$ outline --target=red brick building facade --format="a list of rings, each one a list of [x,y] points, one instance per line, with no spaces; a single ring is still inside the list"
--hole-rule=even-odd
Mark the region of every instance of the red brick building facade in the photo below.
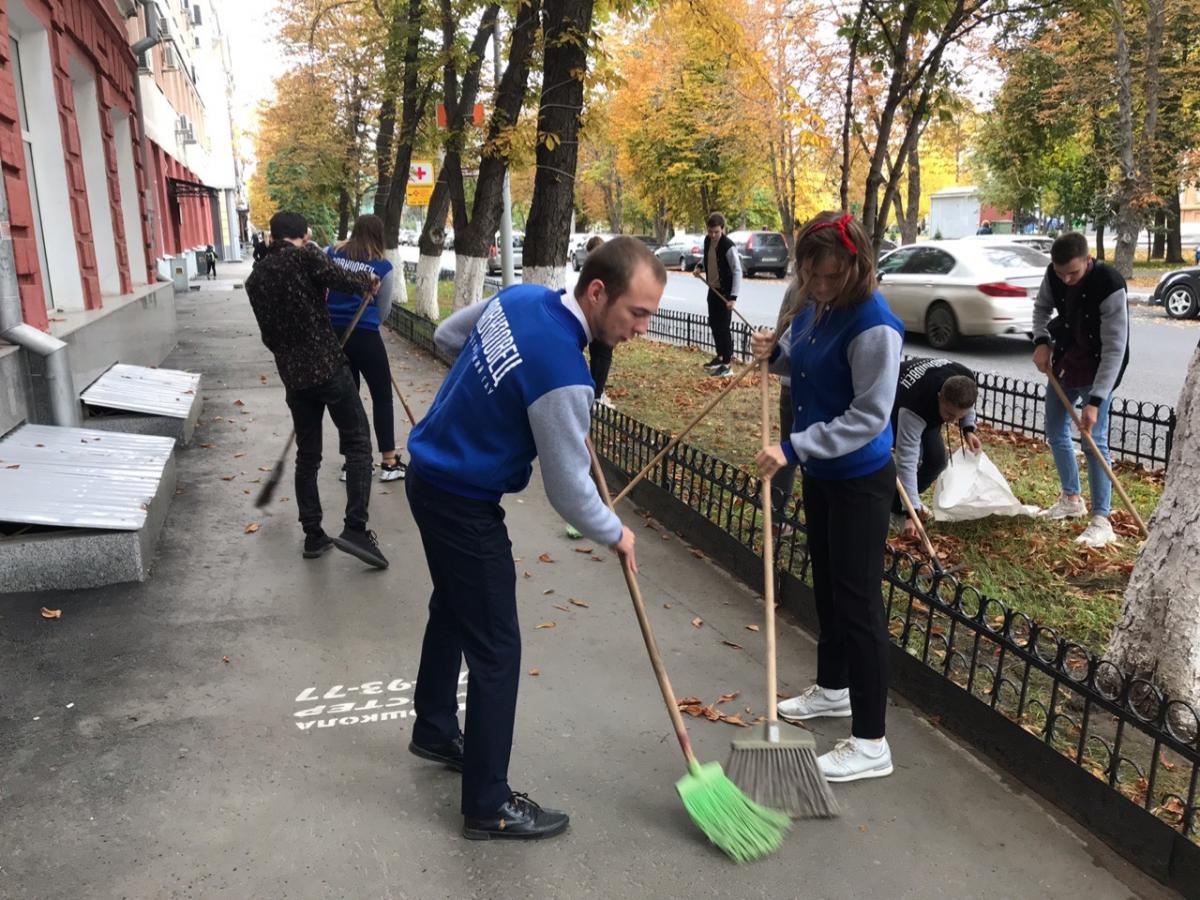
[[[156,250],[151,239],[144,193],[147,175],[140,150],[141,130],[135,107],[136,62],[114,0],[6,0],[0,7],[0,156],[9,205],[15,256],[25,321],[43,329],[48,326],[46,262],[67,237],[59,232],[70,228],[84,309],[100,308],[102,293],[129,293],[134,286],[154,279]],[[55,135],[44,131],[47,110],[35,101],[52,84],[68,201],[69,221],[57,208],[58,224],[38,248],[38,233],[48,219],[45,208],[55,200],[40,182],[56,186],[62,176],[44,161],[32,167],[35,119],[41,115],[45,143],[55,150]],[[98,116],[91,108],[84,126],[94,133],[92,148],[102,148],[102,159],[87,159],[76,102],[82,84],[83,96],[95,97]],[[104,264],[97,257],[97,234],[103,234]],[[43,213],[38,223],[36,197],[40,189]],[[102,269],[107,266],[107,290],[102,290]],[[92,221],[96,210],[111,221]],[[31,168],[36,170],[39,183],[31,184]],[[124,180],[119,171],[121,159],[127,167]],[[91,185],[84,165],[91,165]],[[115,138],[121,128],[122,146]],[[61,293],[75,298],[73,289]]]

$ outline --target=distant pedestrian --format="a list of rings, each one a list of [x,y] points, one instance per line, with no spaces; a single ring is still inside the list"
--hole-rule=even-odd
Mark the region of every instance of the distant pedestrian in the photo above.
[[[396,451],[394,422],[392,377],[388,355],[380,331],[381,322],[386,321],[392,305],[394,270],[393,264],[385,258],[383,220],[374,215],[361,215],[355,222],[349,239],[327,249],[327,254],[336,264],[350,271],[374,274],[380,281],[378,290],[343,347],[357,388],[365,377],[372,400],[372,417],[378,449],[381,454],[380,481],[403,480],[406,470]],[[340,336],[353,320],[363,297],[359,295],[331,289],[327,298],[332,324]]]
[[[1051,248],[1051,259],[1034,304],[1033,321],[1035,348],[1032,361],[1039,371],[1054,374],[1072,404],[1083,402],[1079,417],[1106,461],[1110,461],[1108,448],[1109,412],[1113,392],[1120,383],[1129,359],[1129,323],[1126,281],[1115,268],[1091,258],[1088,240],[1079,232],[1069,232],[1056,238]],[[1063,490],[1054,505],[1042,514],[1050,519],[1061,519],[1084,516],[1088,511],[1082,497],[1070,417],[1055,391],[1048,385],[1045,403],[1045,429]],[[1082,447],[1087,460],[1091,505],[1091,521],[1076,541],[1091,547],[1102,547],[1117,540],[1110,521],[1112,483],[1086,440]]]
[[[207,246],[203,256],[206,268],[206,273],[208,280],[214,280],[216,277],[216,271],[217,255],[212,244]]]
[[[560,834],[568,825],[567,813],[546,808],[510,788],[508,778],[521,660],[513,553],[500,500],[527,487],[537,457],[543,485],[553,507],[593,540],[607,545],[635,566],[634,535],[603,502],[591,478],[587,438],[594,392],[583,351],[592,339],[613,345],[644,333],[659,304],[667,276],[661,262],[636,238],[618,236],[587,256],[572,294],[530,284],[510,285],[489,301],[459,310],[438,328],[434,337],[439,349],[456,358],[430,409],[409,436],[410,463],[406,489],[412,515],[420,531],[433,585],[416,686],[411,753],[460,771],[464,837],[472,839],[533,839]],[[465,733],[459,728],[457,691],[464,656],[468,673]]]
[[[714,357],[704,366],[713,377],[730,377],[732,373],[733,340],[731,330],[732,312],[741,288],[742,272],[739,253],[736,246],[725,233],[726,221],[722,213],[714,212],[706,218],[707,233],[703,243],[701,256],[694,271],[696,277],[703,277],[709,289],[707,297],[709,320],[716,352]]]
[[[380,284],[375,275],[349,271],[332,263],[324,253],[305,244],[306,220],[301,214],[283,211],[271,217],[271,249],[248,276],[245,287],[266,347],[273,353],[292,416],[296,442],[295,501],[305,536],[303,557],[316,559],[333,545],[378,568],[388,567],[374,533],[367,530],[371,472],[370,437],[365,413],[348,365],[331,324],[325,297],[329,289],[360,295],[373,294]],[[339,433],[340,449],[347,464],[347,501],[343,532],[332,540],[324,531],[317,479],[322,456],[323,421],[326,408]]]
[[[264,239],[263,235],[261,232],[254,235],[253,242],[253,247],[252,258],[256,263],[266,256],[268,249],[268,245]]]
[[[976,232],[977,235],[993,235],[993,230],[991,224],[988,220],[983,220]]]
[[[861,225],[846,213],[822,212],[799,233],[794,251],[800,299],[779,329],[754,332],[751,345],[756,359],[770,358],[773,370],[790,376],[793,425],[780,444],[757,453],[760,476],[771,478],[788,464],[799,465],[803,475],[802,493],[816,607],[820,627],[816,684],[779,705],[779,715],[793,721],[822,717],[852,717],[851,736],[817,759],[822,773],[830,782],[887,776],[894,770],[885,731],[890,645],[881,593],[890,505],[896,489],[890,421],[904,330],[877,289],[872,243]]]

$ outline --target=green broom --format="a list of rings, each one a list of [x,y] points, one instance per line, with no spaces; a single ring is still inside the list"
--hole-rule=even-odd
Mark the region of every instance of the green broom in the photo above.
[[[764,526],[764,591],[767,685],[767,715],[760,736],[733,741],[728,766],[729,775],[754,801],[785,812],[794,817],[827,818],[838,814],[838,808],[828,784],[820,771],[813,737],[807,732],[799,732],[795,738],[782,738],[777,710],[776,642],[774,600],[774,558],[771,486],[770,478],[764,478],[760,488]],[[771,443],[770,427],[768,363],[764,360],[761,365],[762,443],[765,450]]]
[[[775,851],[781,844],[791,820],[784,813],[758,805],[747,798],[724,773],[719,763],[700,764],[696,758],[655,640],[635,574],[628,560],[622,559],[622,567],[644,641],[655,675],[688,767],[688,773],[676,782],[676,787],[687,812],[712,843],[738,862],[753,860]],[[587,441],[595,481],[605,503],[612,507],[612,500],[592,442],[589,437]]]

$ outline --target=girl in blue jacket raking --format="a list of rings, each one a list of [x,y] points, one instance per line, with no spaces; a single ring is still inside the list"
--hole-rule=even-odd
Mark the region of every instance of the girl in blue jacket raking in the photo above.
[[[751,341],[756,358],[771,360],[773,371],[790,376],[793,423],[780,445],[760,451],[756,460],[765,479],[791,463],[801,468],[804,514],[819,627],[817,683],[778,706],[781,717],[793,721],[822,717],[852,717],[851,736],[818,758],[825,778],[838,782],[885,776],[894,770],[885,734],[889,641],[881,589],[890,507],[895,488],[890,419],[897,382],[904,329],[876,288],[874,251],[861,225],[843,212],[822,212],[800,230],[795,249],[797,287],[776,331],[758,331]]]
[[[380,481],[392,481],[405,478],[406,469],[396,452],[390,364],[380,332],[381,322],[387,320],[391,307],[395,267],[385,257],[383,221],[376,215],[362,215],[357,218],[349,238],[325,251],[335,263],[350,270],[376,274],[381,284],[373,302],[368,305],[344,348],[356,385],[365,378],[372,400],[372,420],[381,457]],[[340,335],[352,322],[361,302],[360,296],[330,290],[327,301],[334,330]]]

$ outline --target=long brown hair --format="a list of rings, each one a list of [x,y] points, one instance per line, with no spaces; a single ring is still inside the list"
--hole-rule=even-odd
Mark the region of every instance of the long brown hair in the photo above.
[[[815,266],[830,260],[835,262],[844,275],[837,295],[829,306],[835,309],[854,306],[866,300],[875,291],[877,284],[872,243],[859,222],[844,211],[824,211],[814,217],[800,229],[795,242],[795,284],[786,293],[777,324],[776,337],[783,334],[797,314],[812,302],[807,283]]]
[[[385,255],[383,219],[375,215],[365,214],[356,219],[349,238],[337,244],[334,249],[345,258],[363,262],[383,259]]]

